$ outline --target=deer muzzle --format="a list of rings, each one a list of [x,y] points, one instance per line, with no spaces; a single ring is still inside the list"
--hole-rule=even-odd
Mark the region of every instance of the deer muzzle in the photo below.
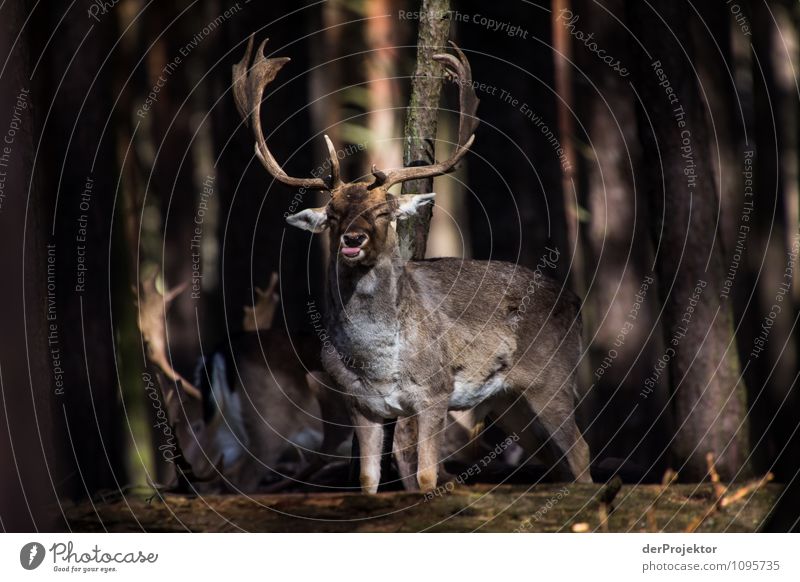
[[[363,253],[362,247],[366,244],[368,237],[365,233],[347,233],[341,236],[341,246],[340,251],[343,256],[347,258],[359,258]]]

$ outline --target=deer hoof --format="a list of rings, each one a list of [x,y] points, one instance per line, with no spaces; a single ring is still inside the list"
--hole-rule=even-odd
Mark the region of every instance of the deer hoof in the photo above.
[[[423,493],[431,491],[435,489],[437,484],[437,470],[423,469],[418,472],[417,478],[420,489]]]

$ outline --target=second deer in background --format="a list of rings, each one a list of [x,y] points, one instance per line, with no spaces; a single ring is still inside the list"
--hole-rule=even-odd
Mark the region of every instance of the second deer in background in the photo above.
[[[172,369],[167,349],[166,310],[185,285],[161,294],[156,290],[156,274],[143,280],[139,302],[139,325],[148,346],[148,358],[170,379],[165,384],[167,410],[182,450],[194,474],[225,489],[246,492],[258,491],[266,481],[272,480],[273,487],[291,485],[295,480],[309,477],[327,463],[338,458],[338,448],[349,440],[352,430],[341,396],[319,382],[324,378],[317,341],[313,336],[289,338],[284,330],[272,327],[272,319],[278,302],[276,274],[266,290],[256,290],[256,303],[243,309],[243,332],[232,336],[210,353],[199,359],[193,384]],[[277,469],[282,458],[293,453],[302,458],[297,470],[281,475]]]

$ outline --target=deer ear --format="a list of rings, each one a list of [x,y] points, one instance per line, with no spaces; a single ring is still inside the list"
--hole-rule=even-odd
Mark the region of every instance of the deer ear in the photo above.
[[[321,208],[314,208],[306,209],[296,214],[288,216],[286,219],[290,225],[315,233],[323,232],[328,226],[328,221],[324,206]]]
[[[408,218],[417,215],[421,207],[431,203],[436,195],[435,193],[427,193],[425,194],[418,194],[402,195],[397,197],[398,203],[398,207],[396,213],[396,218],[401,219]]]

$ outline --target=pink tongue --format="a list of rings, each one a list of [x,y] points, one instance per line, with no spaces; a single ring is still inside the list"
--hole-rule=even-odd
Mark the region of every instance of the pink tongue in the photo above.
[[[341,249],[341,253],[346,256],[351,257],[358,255],[361,249],[358,247],[342,247]]]

